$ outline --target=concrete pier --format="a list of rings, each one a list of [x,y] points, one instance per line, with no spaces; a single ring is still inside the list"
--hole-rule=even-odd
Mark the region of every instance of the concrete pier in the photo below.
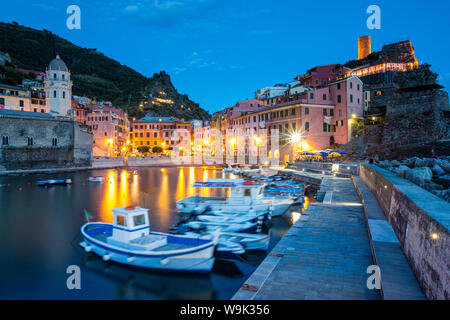
[[[325,194],[322,202],[311,204],[298,221],[294,224],[257,269],[234,296],[232,300],[307,299],[355,299],[374,300],[386,298],[381,290],[368,288],[367,280],[372,273],[367,274],[367,268],[376,263],[370,229],[368,224],[363,205],[351,178],[347,177],[339,177],[328,174],[321,177],[320,192]],[[383,289],[395,288],[395,294],[390,296],[401,299],[401,289],[415,290],[406,298],[419,299],[425,298],[407,265],[401,251],[392,251],[388,252],[394,260],[402,261],[402,269],[391,268],[385,278],[395,282],[396,276],[401,278],[400,284],[394,286],[390,283]],[[407,271],[407,277],[402,277],[403,271]]]

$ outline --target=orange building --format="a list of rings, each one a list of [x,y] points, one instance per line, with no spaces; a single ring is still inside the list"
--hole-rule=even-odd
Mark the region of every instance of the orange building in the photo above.
[[[132,131],[130,134],[130,139],[132,142],[134,149],[143,146],[149,147],[150,153],[155,146],[162,147],[164,151],[178,150],[184,146],[190,146],[191,138],[191,123],[187,122],[171,117],[153,117],[147,116],[138,120],[134,120],[132,124]]]

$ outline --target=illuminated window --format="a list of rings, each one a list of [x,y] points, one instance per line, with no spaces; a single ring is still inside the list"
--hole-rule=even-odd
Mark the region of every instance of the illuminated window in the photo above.
[[[121,226],[125,226],[126,228],[126,220],[124,216],[122,216],[118,215],[116,219],[117,219],[116,224],[117,225]]]

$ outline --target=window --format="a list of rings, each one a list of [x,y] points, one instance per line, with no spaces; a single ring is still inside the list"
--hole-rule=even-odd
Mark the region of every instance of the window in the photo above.
[[[328,127],[327,123],[323,123],[323,132],[327,132],[327,127]]]
[[[155,131],[154,136],[155,139],[156,137],[157,139],[158,135]]]
[[[63,91],[63,99],[65,99],[65,91]]]
[[[138,226],[146,224],[145,223],[145,217],[142,213],[142,215],[138,215],[133,217],[133,220],[134,226]]]
[[[292,123],[292,128],[295,132],[296,128],[296,123]]]
[[[0,98],[0,105],[4,105],[5,103],[5,102],[4,98]]]
[[[342,116],[342,110],[340,108],[338,112],[339,116]]]
[[[323,99],[324,101],[327,100],[327,95],[325,94],[323,94]]]
[[[115,218],[117,219],[116,221],[116,225],[122,226],[126,227],[126,220],[124,216],[119,215]]]
[[[360,84],[357,84],[357,90],[360,91]]]
[[[288,116],[289,114],[289,112],[287,108],[285,111],[285,116]]]
[[[334,116],[334,110],[332,109],[330,109],[330,116]]]
[[[251,190],[249,189],[244,189],[244,196],[249,197],[247,196],[251,196]]]
[[[54,79],[57,79],[57,75],[58,74],[54,73]]]
[[[143,137],[143,133],[141,131],[140,135],[141,139]]]
[[[33,137],[29,137],[28,136],[27,141],[28,146],[32,146],[34,142],[34,141]]]
[[[337,98],[337,102],[339,103],[343,102],[342,101],[341,95],[338,95]]]
[[[308,131],[309,131],[309,122],[305,122],[305,130]]]
[[[379,96],[383,95],[383,92],[382,91],[378,91],[377,90],[376,95]]]
[[[350,102],[353,103],[353,96],[354,95],[350,94]]]
[[[54,90],[53,93],[53,98],[56,98],[56,90]]]
[[[9,145],[9,136],[3,136],[2,139],[2,145]]]
[[[307,107],[305,107],[305,115],[309,115],[309,108]]]
[[[19,101],[20,107],[24,107],[24,101],[22,100]]]
[[[150,133],[148,131],[146,135],[148,139],[149,137],[150,139]]]
[[[65,76],[66,75],[62,74],[62,80],[65,80]]]
[[[337,85],[337,90],[340,90],[341,89],[341,85],[339,82]]]
[[[345,121],[341,120],[341,126],[345,125],[344,124],[344,122]]]
[[[314,94],[312,93],[310,93],[310,99],[314,99]]]
[[[327,109],[323,109],[323,115],[326,116],[327,116]]]
[[[57,146],[58,144],[58,139],[56,138],[52,138],[52,146]]]
[[[350,89],[354,88],[353,87],[353,83],[351,81],[350,83]]]
[[[291,115],[295,115],[295,108],[292,108]]]

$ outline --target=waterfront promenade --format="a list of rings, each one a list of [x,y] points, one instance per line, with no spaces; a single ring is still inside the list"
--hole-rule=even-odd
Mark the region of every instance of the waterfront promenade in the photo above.
[[[368,275],[366,271],[367,267],[373,264],[369,239],[365,222],[362,204],[350,179],[324,175],[321,191],[325,191],[324,203],[312,204],[272,251],[266,259],[235,295],[232,299],[381,299],[380,292],[376,290],[369,290],[366,285]]]

